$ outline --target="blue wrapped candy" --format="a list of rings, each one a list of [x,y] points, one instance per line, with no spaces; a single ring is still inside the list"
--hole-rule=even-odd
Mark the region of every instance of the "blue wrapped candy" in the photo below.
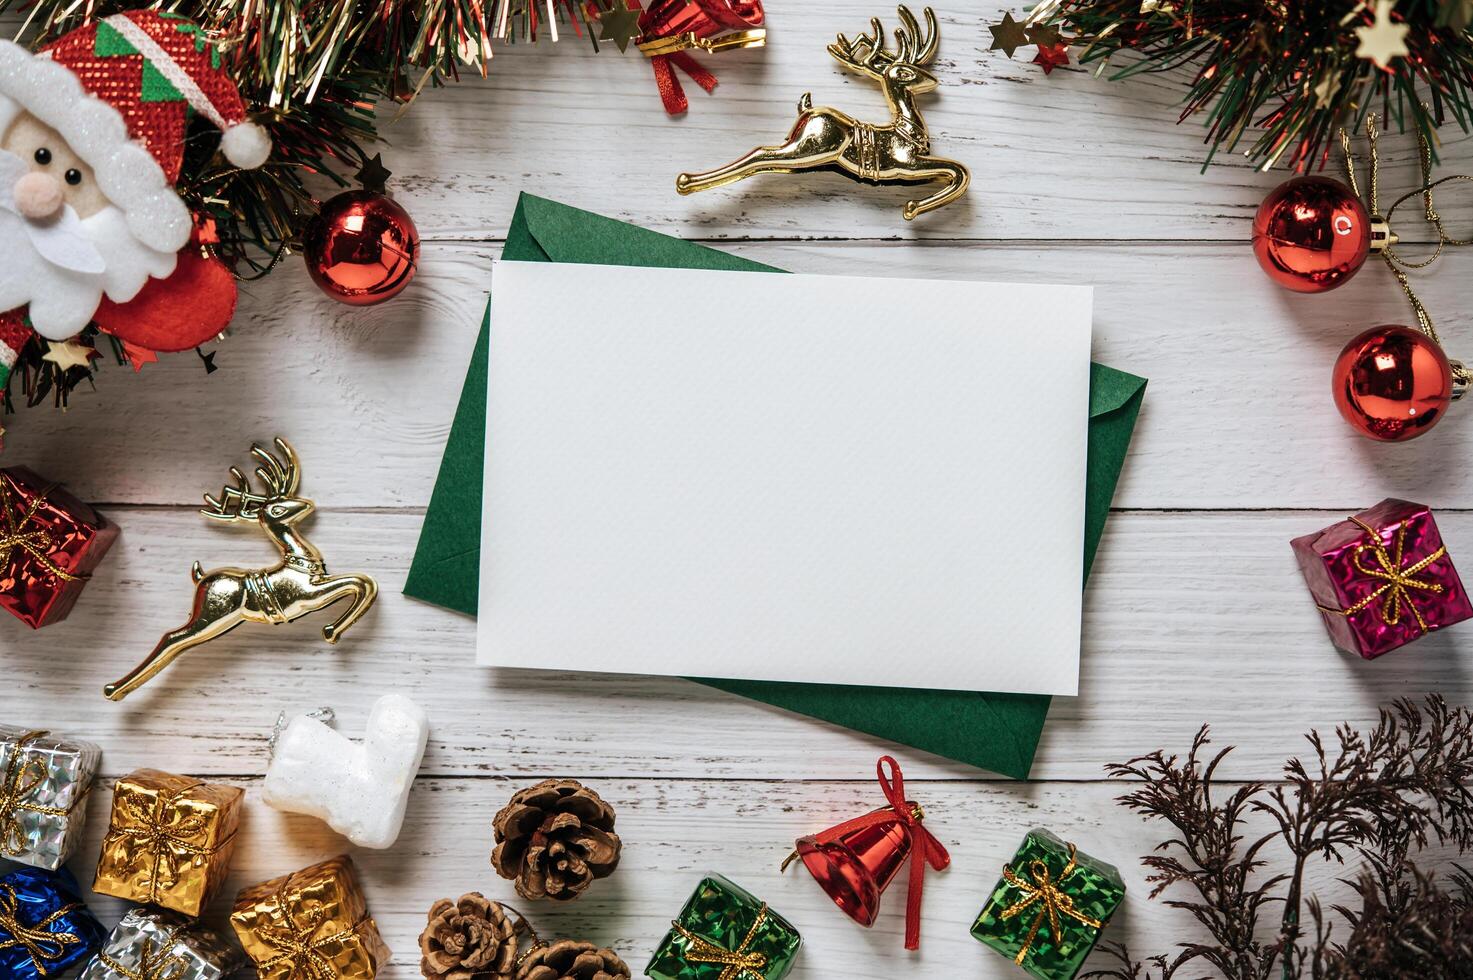
[[[56,872],[35,868],[23,868],[0,878],[0,980],[46,980],[95,955],[107,934],[79,897],[76,882],[65,869]]]

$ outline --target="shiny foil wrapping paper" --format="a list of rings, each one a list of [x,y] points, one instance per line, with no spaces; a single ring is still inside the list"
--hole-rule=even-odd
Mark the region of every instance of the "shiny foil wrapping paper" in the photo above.
[[[240,814],[243,791],[235,787],[209,783],[145,768],[119,779],[115,785],[109,833],[104,838],[93,887],[96,892],[135,902],[160,906],[190,916],[198,916],[227,876]]]
[[[221,980],[247,964],[243,953],[220,934],[170,913],[135,907],[127,912],[96,955],[79,974],[78,980]]]
[[[0,978],[7,980],[49,980],[92,956],[101,946],[106,932],[81,900],[74,879],[64,869],[56,872],[35,868],[23,868],[0,878]]]
[[[1011,959],[1039,980],[1073,980],[1125,895],[1125,886],[1117,868],[1083,853],[1047,830],[1037,828],[1027,834],[970,931],[975,938]]]
[[[243,890],[237,898],[230,922],[245,952],[254,961],[261,980],[371,980],[389,961],[390,953],[369,913],[351,859],[341,856]]]
[[[1473,617],[1473,609],[1428,506],[1389,498],[1370,509],[1320,531],[1294,539],[1290,544],[1333,642],[1342,649],[1371,660],[1431,632]]]
[[[779,980],[792,970],[802,938],[791,924],[745,890],[720,875],[709,875],[700,882],[645,969],[646,976],[660,980]]]
[[[56,870],[76,852],[83,831],[88,796],[100,762],[100,748],[92,743],[44,731],[0,724],[0,857],[35,867]]]
[[[20,467],[0,468],[0,605],[34,629],[63,620],[73,607],[91,575],[118,535],[118,530],[90,506],[30,470]]]

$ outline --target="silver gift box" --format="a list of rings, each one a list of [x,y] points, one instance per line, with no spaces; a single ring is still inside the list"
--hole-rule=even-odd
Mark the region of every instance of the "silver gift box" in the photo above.
[[[0,725],[0,857],[48,870],[57,870],[74,852],[81,841],[88,795],[99,766],[101,751],[96,744],[68,737],[9,725]]]
[[[221,980],[243,967],[247,961],[243,952],[220,934],[172,913],[134,907],[124,917],[108,938],[99,954],[89,961],[77,980]]]

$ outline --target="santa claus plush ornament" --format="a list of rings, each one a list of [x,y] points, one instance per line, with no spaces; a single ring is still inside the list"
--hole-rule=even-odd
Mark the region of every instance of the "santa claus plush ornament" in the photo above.
[[[236,84],[223,69],[219,50],[190,21],[151,11],[132,11],[83,25],[36,54],[12,42],[0,41],[0,312],[0,360],[0,389],[32,331],[53,342],[71,338],[91,323],[135,347],[161,351],[190,350],[224,330],[233,314],[237,292],[230,271],[191,240],[195,222],[176,190],[188,127],[197,114],[222,131],[221,150],[232,165],[249,170],[265,163],[271,146],[264,129],[249,122]]]

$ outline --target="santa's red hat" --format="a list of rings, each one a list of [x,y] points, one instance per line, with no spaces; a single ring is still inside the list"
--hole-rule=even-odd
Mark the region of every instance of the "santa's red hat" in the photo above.
[[[221,149],[230,163],[250,170],[266,162],[271,141],[262,128],[248,121],[238,88],[223,67],[219,51],[196,25],[184,18],[138,9],[78,27],[36,55],[11,42],[0,42],[0,96],[8,97],[14,106],[0,106],[0,116],[24,109],[61,134],[73,151],[92,167],[102,193],[125,213],[131,232],[144,244],[161,252],[175,252],[189,242],[192,218],[173,188],[179,177],[187,128],[192,114],[204,116],[222,131]],[[10,121],[0,118],[0,131]]]

